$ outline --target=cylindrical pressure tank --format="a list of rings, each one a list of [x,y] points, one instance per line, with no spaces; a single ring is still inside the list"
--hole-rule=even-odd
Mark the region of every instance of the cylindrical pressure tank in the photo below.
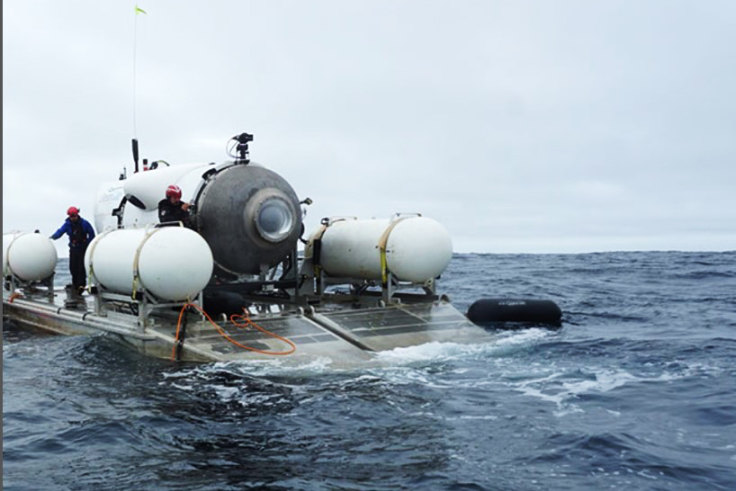
[[[205,240],[197,233],[187,228],[170,226],[157,228],[112,230],[96,237],[88,247],[85,256],[85,265],[95,284],[117,293],[130,294],[137,290],[144,289],[161,300],[180,301],[194,297],[206,286],[211,277],[213,269],[213,259],[211,251]]]
[[[38,233],[11,233],[3,235],[3,276],[13,275],[25,281],[38,281],[47,278],[53,274],[57,263],[57,252],[51,239]]]
[[[381,255],[381,247],[385,246],[385,259],[387,268],[397,280],[421,283],[436,277],[442,273],[449,263],[452,255],[452,244],[448,233],[442,225],[430,218],[419,216],[399,217],[392,220],[384,219],[359,220],[355,219],[342,219],[332,221],[322,233],[320,251],[318,260],[325,273],[337,277],[351,277],[377,280],[382,278]]]

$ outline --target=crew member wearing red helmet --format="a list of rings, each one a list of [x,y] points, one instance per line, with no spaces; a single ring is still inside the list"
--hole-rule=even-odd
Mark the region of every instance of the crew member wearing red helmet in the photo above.
[[[66,233],[69,237],[69,265],[74,291],[81,294],[86,286],[86,272],[84,264],[84,259],[86,248],[95,236],[95,232],[91,224],[79,215],[79,208],[72,206],[67,211],[68,216],[64,223],[50,238],[56,240]]]
[[[166,191],[166,197],[158,203],[158,213],[160,222],[176,222],[181,221],[186,225],[190,225],[189,204],[181,201],[182,193],[181,189],[175,185],[169,185]]]

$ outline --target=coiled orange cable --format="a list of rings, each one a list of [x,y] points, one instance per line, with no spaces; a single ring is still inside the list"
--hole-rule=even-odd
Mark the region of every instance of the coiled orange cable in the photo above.
[[[279,356],[289,355],[296,350],[296,345],[290,340],[269,331],[263,328],[251,320],[246,310],[243,308],[243,314],[235,314],[231,315],[230,320],[236,327],[245,328],[252,326],[261,332],[267,335],[280,340],[290,345],[292,349],[277,352],[273,351],[268,351],[244,345],[231,338],[199,305],[191,303],[187,303],[181,309],[177,323],[177,328],[172,353],[171,359],[176,361],[176,350],[179,339],[182,318],[187,307],[193,307],[203,314],[207,319],[227,341],[243,349],[266,355]],[[236,318],[245,320],[245,322],[236,322]]]

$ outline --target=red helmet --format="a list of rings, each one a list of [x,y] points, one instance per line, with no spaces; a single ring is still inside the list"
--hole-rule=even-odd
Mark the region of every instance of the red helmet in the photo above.
[[[72,206],[68,208],[67,213],[68,216],[77,216],[79,213],[79,209],[76,207]]]
[[[168,198],[172,197],[172,196],[177,198],[175,199],[181,199],[182,193],[181,189],[176,185],[169,185],[166,191],[166,197]]]

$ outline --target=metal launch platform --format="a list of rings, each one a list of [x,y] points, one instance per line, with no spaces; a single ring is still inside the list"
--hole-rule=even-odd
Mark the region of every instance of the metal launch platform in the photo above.
[[[105,333],[116,338],[147,355],[160,358],[197,362],[270,359],[276,357],[300,363],[319,358],[328,359],[333,366],[350,366],[370,361],[373,353],[432,342],[479,343],[491,341],[492,335],[471,322],[445,299],[371,307],[358,304],[348,308],[344,305],[332,304],[251,315],[250,320],[262,329],[249,325],[243,328],[222,316],[217,319],[209,319],[196,309],[188,309],[179,322],[181,306],[159,306],[154,309],[127,301],[111,301],[100,311],[95,295],[78,296],[57,288],[51,291],[42,287],[34,286],[27,289],[3,290],[3,315],[17,323],[64,335]]]

